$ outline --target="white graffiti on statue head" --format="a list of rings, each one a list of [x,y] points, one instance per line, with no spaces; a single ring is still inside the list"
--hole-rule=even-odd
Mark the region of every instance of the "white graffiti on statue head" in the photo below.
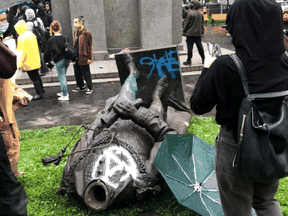
[[[127,150],[121,146],[112,146],[107,149],[103,150],[103,154],[101,154],[95,163],[95,165],[92,174],[92,178],[96,179],[99,178],[96,174],[104,160],[105,160],[105,164],[103,172],[103,175],[101,175],[101,180],[112,187],[117,188],[119,184],[119,182],[123,182],[131,176],[133,180],[137,180],[137,178],[140,174],[136,162]],[[115,183],[115,180],[117,180],[117,183]],[[101,161],[102,163],[99,162]]]
[[[171,74],[171,78],[175,79],[175,72],[181,71],[179,69],[179,63],[176,58],[172,57],[172,56],[175,52],[177,55],[177,51],[170,50],[170,51],[168,54],[166,50],[165,53],[165,55],[159,59],[157,59],[155,54],[153,54],[153,58],[149,57],[144,57],[140,59],[140,63],[141,65],[145,64],[153,66],[152,67],[149,74],[147,76],[148,79],[152,74],[155,68],[155,66],[158,71],[158,75],[159,77],[163,77],[165,75],[162,69],[162,67],[166,67],[167,71]],[[177,65],[177,68],[173,68],[173,65]]]

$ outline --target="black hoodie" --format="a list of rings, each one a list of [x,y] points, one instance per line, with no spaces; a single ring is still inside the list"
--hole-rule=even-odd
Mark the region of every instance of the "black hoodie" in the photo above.
[[[283,21],[281,7],[273,0],[236,0],[233,4],[228,13],[226,22],[228,30],[232,37],[232,42],[236,49],[236,54],[241,60],[245,68],[247,75],[250,93],[276,92],[277,91],[288,90],[288,59],[285,53],[283,38]],[[190,102],[192,111],[197,114],[202,114],[210,112],[216,104],[216,120],[219,125],[224,125],[233,130],[235,135],[237,130],[238,113],[244,93],[241,81],[235,65],[232,60],[227,54],[220,57],[213,63],[209,69],[203,69],[191,97]],[[274,99],[269,102],[258,102],[260,109],[272,114],[276,114],[282,100]]]

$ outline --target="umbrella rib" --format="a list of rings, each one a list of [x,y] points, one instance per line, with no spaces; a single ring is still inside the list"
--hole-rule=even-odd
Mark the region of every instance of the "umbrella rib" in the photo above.
[[[206,205],[202,197],[202,193],[200,191],[200,198],[203,204],[207,210],[210,216],[213,216]]]
[[[195,194],[196,189],[193,189],[195,190],[191,193],[185,198],[180,201],[181,204],[187,200],[185,199],[188,199],[194,192]]]
[[[192,185],[193,183],[190,179],[186,173],[177,160],[173,154],[172,155],[173,159],[175,160],[182,171],[185,175],[188,180],[189,180]]]
[[[213,171],[210,176],[209,176],[204,180],[202,184],[203,184],[209,179],[210,179],[215,172],[216,171]]]
[[[167,176],[167,177],[179,182],[187,186],[188,187],[190,187],[190,185],[186,184],[186,183],[179,180],[167,174],[164,175]]]
[[[196,167],[195,163],[194,154],[192,154],[191,158],[192,156],[192,158],[194,169],[195,184],[196,182],[197,184],[197,178],[196,171]]]
[[[202,194],[204,195],[215,203],[222,205],[221,204],[221,203],[207,195],[203,193]]]

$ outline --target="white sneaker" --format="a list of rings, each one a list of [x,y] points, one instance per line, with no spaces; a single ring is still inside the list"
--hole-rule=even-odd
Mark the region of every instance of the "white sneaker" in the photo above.
[[[62,92],[58,93],[57,92],[57,96],[61,97],[63,94]],[[68,92],[67,95],[69,96]]]
[[[63,95],[59,97],[58,100],[61,101],[69,101],[69,95],[63,96]]]
[[[90,95],[93,91],[92,89],[87,88],[86,93],[86,95]]]

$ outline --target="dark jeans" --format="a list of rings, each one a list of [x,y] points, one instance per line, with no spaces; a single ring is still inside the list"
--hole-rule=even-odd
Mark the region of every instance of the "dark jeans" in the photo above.
[[[34,69],[36,70],[27,71],[27,73],[31,81],[33,82],[36,93],[41,95],[43,90],[43,85],[42,80],[40,76],[38,71],[40,70],[38,69]]]
[[[89,65],[80,65],[76,62],[74,65],[74,70],[75,78],[77,86],[77,87],[82,88],[84,85],[84,83],[83,76],[84,78],[88,88],[91,89],[93,88],[92,84],[92,80],[91,76],[90,67]]]
[[[40,70],[38,69],[34,69],[36,70],[27,71],[27,73],[31,81],[34,82],[40,79],[41,81],[41,78],[38,71]]]
[[[191,61],[193,54],[193,46],[195,42],[197,47],[197,48],[200,55],[203,61],[205,59],[203,46],[202,45],[201,40],[201,36],[197,37],[191,37],[187,36],[186,40],[188,53],[187,61],[190,62],[191,62]]]
[[[277,216],[282,216],[282,215],[279,203],[274,197],[279,184],[279,180],[276,180],[263,183],[242,180],[236,177],[236,170],[232,166],[233,154],[236,149],[236,142],[233,136],[232,131],[221,128],[216,140],[215,163],[215,169],[223,211],[228,216],[251,216],[252,207],[256,210],[257,216],[266,216],[270,215]]]
[[[8,158],[7,153],[1,133],[0,134],[0,216],[26,216],[27,212],[26,208],[28,199],[25,191],[21,183],[17,182],[16,178],[10,167],[10,163]]]

